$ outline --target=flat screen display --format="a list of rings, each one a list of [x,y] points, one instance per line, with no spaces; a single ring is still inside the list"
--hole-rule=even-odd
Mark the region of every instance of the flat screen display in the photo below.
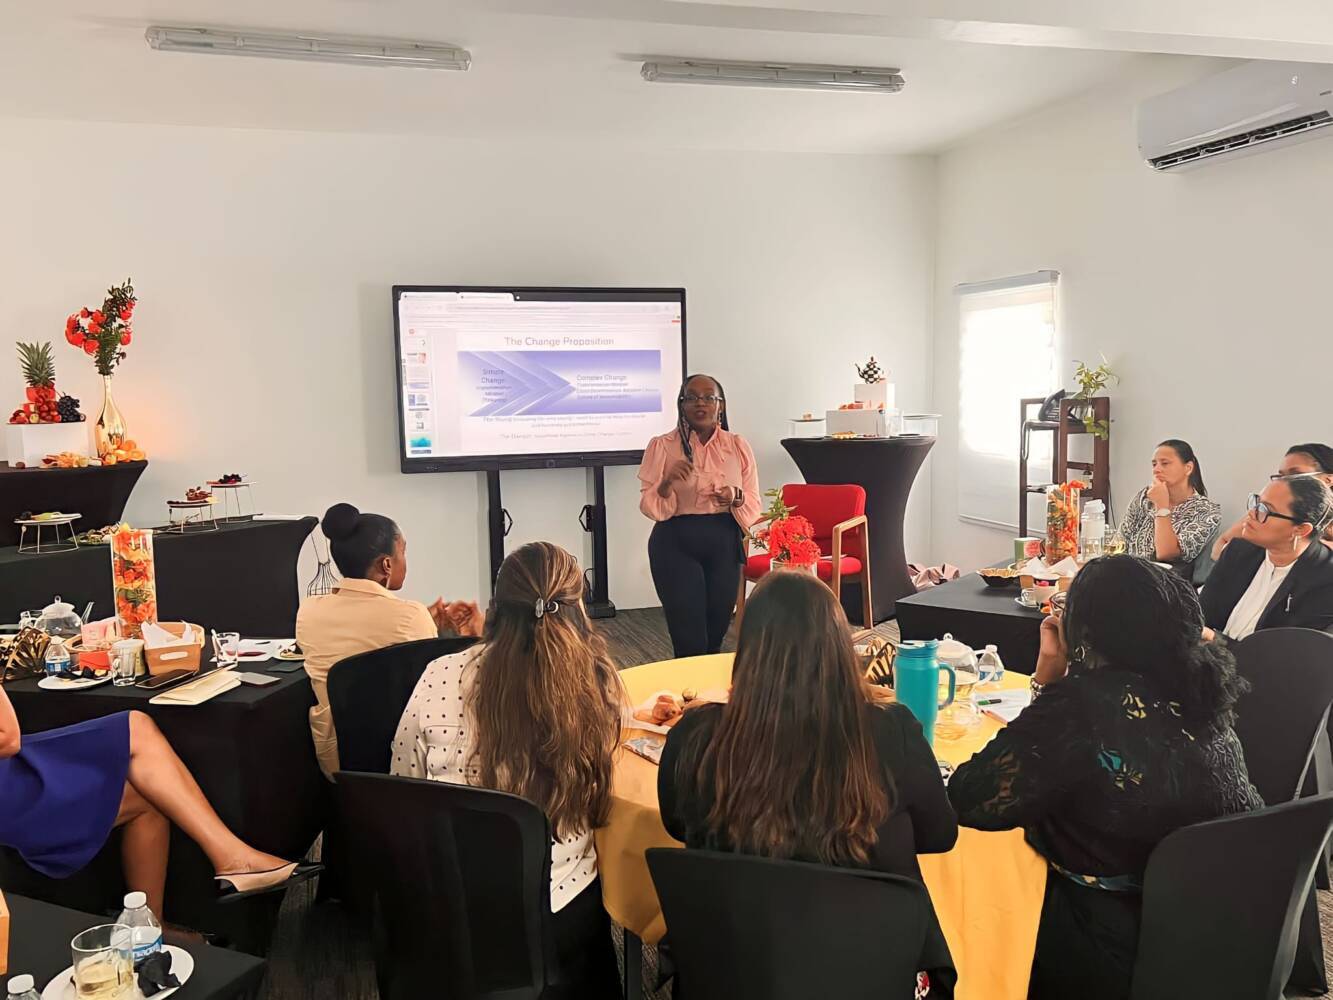
[[[434,472],[638,463],[648,439],[675,425],[676,395],[685,371],[685,294],[683,289],[601,289],[438,286],[394,286],[395,343],[398,354],[400,455],[403,472]]]

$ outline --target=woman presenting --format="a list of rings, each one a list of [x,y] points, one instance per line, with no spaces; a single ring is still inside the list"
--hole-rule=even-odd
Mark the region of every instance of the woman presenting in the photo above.
[[[741,537],[759,516],[758,478],[753,452],[743,438],[729,431],[724,390],[716,379],[704,374],[689,376],[678,394],[678,427],[649,441],[639,470],[642,512],[656,522],[648,546],[652,579],[663,606],[676,658],[719,652],[738,596],[744,552]]]

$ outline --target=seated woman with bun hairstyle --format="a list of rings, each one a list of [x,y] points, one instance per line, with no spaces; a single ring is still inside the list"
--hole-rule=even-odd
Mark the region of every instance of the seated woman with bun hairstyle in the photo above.
[[[402,588],[407,570],[405,537],[393,520],[379,514],[363,514],[350,504],[340,503],[328,508],[321,526],[330,543],[331,556],[343,576],[329,595],[312,597],[301,604],[296,621],[296,638],[305,656],[305,669],[310,678],[317,702],[310,712],[311,731],[320,767],[330,781],[339,768],[337,740],[327,693],[327,676],[332,665],[348,657],[403,642],[438,637],[441,627],[452,623],[451,608],[439,599],[430,607],[396,597],[393,593]]]

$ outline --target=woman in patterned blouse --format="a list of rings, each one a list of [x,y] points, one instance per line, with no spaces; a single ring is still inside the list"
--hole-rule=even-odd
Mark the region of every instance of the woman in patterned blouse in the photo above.
[[[1135,496],[1124,516],[1121,529],[1129,554],[1160,562],[1189,566],[1196,560],[1213,538],[1220,524],[1221,509],[1219,504],[1208,498],[1198,459],[1188,442],[1170,438],[1158,445],[1152,460],[1153,482]]]
[[[1032,973],[1030,1000],[1121,1000],[1128,996],[1138,936],[1142,881],[1149,856],[1163,838],[1180,827],[1262,806],[1249,780],[1242,748],[1232,728],[1234,703],[1244,687],[1229,651],[1201,641],[1202,615],[1196,593],[1187,582],[1145,560],[1126,555],[1096,559],[1085,566],[1070,589],[1063,621],[1045,620],[1033,685],[1041,694],[983,750],[956,771],[948,788],[961,825],[990,831],[1023,827],[1028,842],[1049,862],[1048,879]]]

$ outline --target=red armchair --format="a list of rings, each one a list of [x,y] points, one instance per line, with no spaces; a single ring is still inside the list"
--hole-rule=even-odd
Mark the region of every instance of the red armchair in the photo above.
[[[867,548],[868,526],[865,514],[865,490],[859,485],[831,485],[789,484],[782,487],[783,502],[812,523],[822,556],[817,566],[817,573],[840,599],[843,578],[859,582],[861,586],[863,625],[868,628],[873,626],[871,577]],[[756,582],[770,571],[771,555],[766,552],[750,555],[747,539],[747,557],[738,598],[737,617],[744,611],[747,582]]]

